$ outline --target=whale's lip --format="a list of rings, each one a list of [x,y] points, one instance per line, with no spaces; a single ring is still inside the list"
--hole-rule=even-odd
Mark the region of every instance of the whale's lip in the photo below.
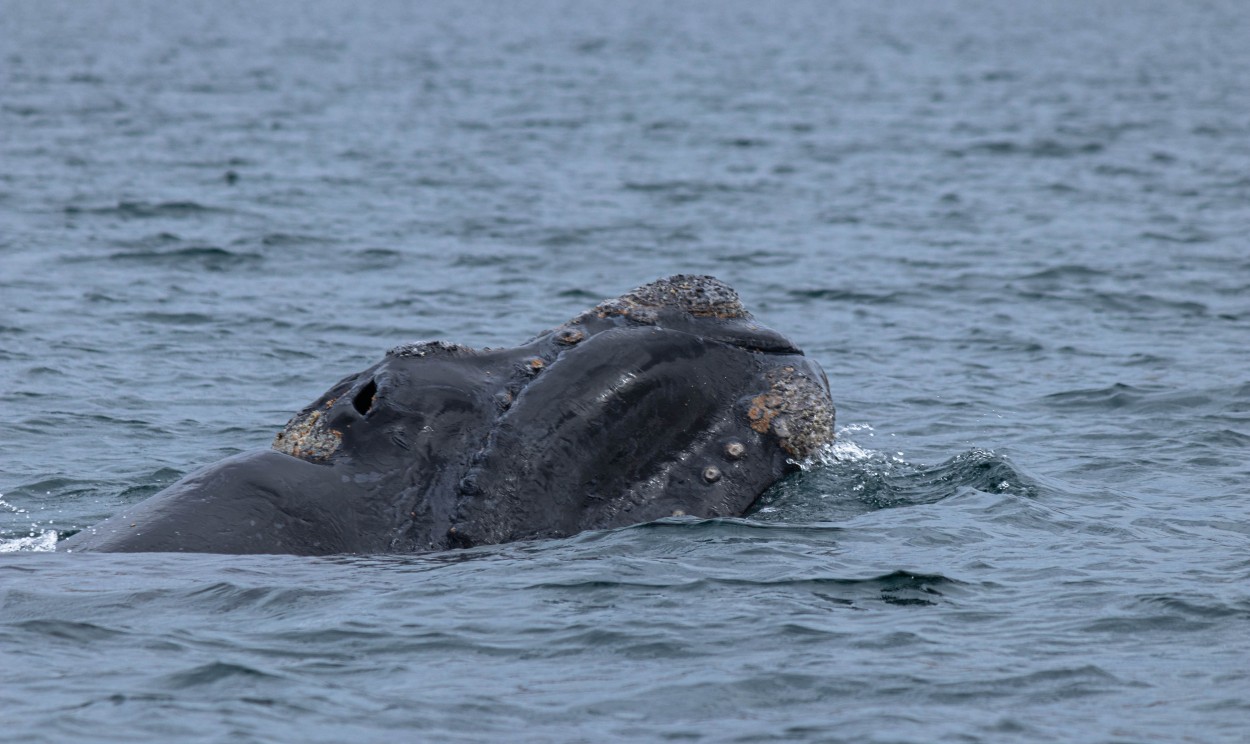
[[[754,323],[747,325],[733,323],[704,328],[671,327],[664,325],[656,326],[668,331],[683,334],[710,342],[717,343],[752,352],[791,356],[804,356],[804,352],[788,338],[782,334],[764,326]]]

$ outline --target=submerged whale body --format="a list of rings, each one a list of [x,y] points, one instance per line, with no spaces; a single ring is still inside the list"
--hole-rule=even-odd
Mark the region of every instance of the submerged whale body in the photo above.
[[[784,336],[755,322],[730,287],[712,277],[677,275],[609,300],[515,348],[478,350],[437,341],[397,347],[376,365],[344,379],[291,419],[268,450],[243,453],[192,473],[149,499],[61,542],[60,550],[323,554],[427,551],[566,535],[677,516],[739,516],[773,483],[833,437],[834,410],[823,371]]]

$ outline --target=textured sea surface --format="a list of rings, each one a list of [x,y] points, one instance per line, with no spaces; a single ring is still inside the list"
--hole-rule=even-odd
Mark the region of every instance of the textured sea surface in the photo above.
[[[1250,728],[1250,6],[1242,2],[445,2],[100,2],[3,0],[0,6],[0,738],[7,742],[784,741],[863,742],[1244,742]],[[769,493],[745,519],[670,521],[556,540],[417,556],[268,557],[56,554],[52,545],[211,461],[268,443],[292,413],[399,342],[436,338],[483,346],[512,345],[630,287],[676,272],[713,274],[733,285],[760,320],[788,334],[829,372],[841,441]]]

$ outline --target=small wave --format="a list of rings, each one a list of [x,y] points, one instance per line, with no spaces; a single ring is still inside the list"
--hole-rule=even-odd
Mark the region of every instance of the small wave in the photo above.
[[[787,294],[796,299],[816,299],[850,303],[858,305],[867,304],[888,304],[896,302],[902,295],[898,292],[879,293],[863,292],[846,289],[827,289],[789,290]]]
[[[1089,409],[1098,411],[1123,410],[1141,413],[1207,412],[1222,413],[1222,391],[1201,392],[1186,390],[1178,390],[1162,386],[1135,386],[1122,383],[1114,383],[1106,387],[1077,389],[1054,393],[1043,397],[1041,401],[1052,407],[1062,409]]]
[[[623,185],[624,190],[642,192],[665,192],[693,190],[703,192],[727,192],[737,190],[734,186],[724,182],[675,179],[677,180],[645,181],[626,181]]]
[[[557,297],[580,301],[588,301],[592,303],[597,303],[603,299],[596,293],[580,288],[573,288],[561,291],[556,294]]]
[[[853,425],[841,429],[836,440],[805,461],[796,463],[801,471],[782,481],[763,495],[752,512],[754,517],[791,522],[828,521],[846,519],[875,510],[936,503],[968,489],[994,494],[1007,494],[1029,498],[1036,496],[1036,485],[1009,462],[1006,457],[991,450],[976,448],[959,454],[936,466],[919,465],[907,461],[901,452],[890,453],[866,447],[854,440],[865,432],[872,436],[871,426]]]
[[[1141,239],[1158,242],[1188,245],[1213,242],[1216,238],[1208,233],[1195,229],[1176,233],[1167,233],[1155,231],[1147,231],[1140,234]]]
[[[955,704],[972,701],[983,705],[987,699],[1024,695],[1029,699],[1052,704],[1057,700],[1090,697],[1127,684],[1103,668],[1092,664],[1078,666],[1050,668],[1030,672],[986,677],[949,683],[927,693],[933,700],[948,704]]]
[[[1019,156],[1039,158],[1062,158],[1101,153],[1105,146],[1101,143],[1093,141],[1079,142],[1063,142],[1052,139],[1044,138],[1024,143],[1007,140],[998,140],[975,143],[963,149],[949,150],[948,154],[957,157],[976,155],[1007,156]]]
[[[180,313],[158,312],[144,312],[132,316],[137,320],[170,325],[202,325],[214,323],[218,320],[212,316],[201,313],[190,312]]]
[[[683,179],[662,181],[626,181],[622,187],[626,191],[650,195],[667,204],[678,205],[698,201],[711,196],[729,194],[755,193],[761,191],[763,187],[760,183],[744,183],[738,184],[719,181],[684,180]]]
[[[404,259],[404,254],[396,250],[381,248],[367,248],[353,251],[349,254],[352,262],[350,270],[355,272],[394,268],[400,265]]]
[[[802,260],[800,255],[780,250],[754,250],[742,252],[721,252],[712,258],[716,263],[733,266],[737,268],[750,266],[761,267],[769,267],[789,262],[798,262]]]
[[[517,119],[505,120],[497,123],[500,127],[514,127],[520,129],[577,130],[587,125],[587,119],[579,117],[526,117]]]
[[[22,630],[33,635],[88,644],[125,635],[120,631],[89,622],[44,618],[15,623],[11,626]]]
[[[620,534],[673,531],[684,533],[710,531],[723,535],[768,536],[770,532],[792,536],[809,535],[825,535],[842,531],[842,527],[821,523],[802,524],[772,521],[764,522],[748,517],[726,517],[700,518],[688,516],[675,516],[604,531],[588,531],[567,538],[570,544],[591,543],[614,539],[614,535]]]
[[[456,268],[504,267],[521,272],[534,272],[539,270],[542,264],[542,259],[535,256],[519,255],[502,253],[476,254],[463,253],[459,255],[452,261],[451,265]]]
[[[213,662],[165,676],[165,682],[175,689],[181,689],[205,686],[225,681],[235,683],[243,680],[276,679],[278,676],[244,665],[222,662]]]
[[[260,254],[246,252],[235,252],[215,246],[193,246],[170,251],[146,250],[124,251],[111,254],[107,257],[113,261],[165,265],[191,264],[198,268],[210,270],[222,270],[243,264],[252,264],[264,260]]]
[[[1085,299],[1088,304],[1111,311],[1133,315],[1138,317],[1175,314],[1184,317],[1206,317],[1210,312],[1208,306],[1202,302],[1186,299],[1173,299],[1140,292],[1118,292],[1105,291],[1092,293]]]
[[[67,256],[59,260],[65,263],[74,264],[98,262],[166,267],[196,271],[224,272],[242,267],[252,267],[265,260],[263,256],[254,252],[234,251],[211,245],[193,245],[169,250],[164,247],[180,243],[181,239],[167,232],[138,241],[123,242],[118,246],[125,249],[104,256],[92,255]],[[119,298],[98,292],[90,292],[87,297],[94,301],[117,302]]]
[[[74,205],[67,206],[64,210],[65,214],[74,215],[84,214],[89,215],[118,216],[125,218],[158,218],[167,217],[180,218],[205,214],[225,212],[229,210],[206,206],[193,201],[185,200],[166,201],[164,202],[128,201],[122,200],[116,206],[96,207],[85,207]]]
[[[261,245],[269,247],[279,247],[313,245],[328,245],[337,242],[330,238],[306,234],[300,234],[276,232],[265,234],[259,241]],[[245,241],[235,241],[236,243]]]
[[[119,495],[126,503],[135,503],[152,495],[176,481],[184,475],[183,471],[167,467],[161,467],[149,473],[135,478],[122,489]]]
[[[1052,267],[1019,277],[1022,281],[1053,282],[1060,286],[1067,286],[1072,282],[1086,281],[1111,276],[1110,272],[1079,264],[1066,264]]]
[[[57,530],[39,528],[38,522],[31,522],[26,535],[15,536],[0,534],[0,553],[27,552],[54,552],[58,537]],[[7,501],[0,494],[0,512],[16,515],[29,515],[28,510],[17,506]],[[12,527],[11,520],[5,519],[0,525]],[[18,517],[17,520],[24,521],[25,517]]]
[[[1155,613],[1162,612],[1176,617],[1207,621],[1231,618],[1244,621],[1250,618],[1250,600],[1242,599],[1232,601],[1209,595],[1183,597],[1165,594],[1151,594],[1138,597],[1137,604],[1142,608]]]
[[[719,142],[721,146],[740,149],[755,148],[761,148],[770,146],[773,143],[768,139],[760,137],[743,136],[724,139]]]
[[[547,588],[568,589],[603,589],[701,588],[712,586],[747,586],[763,588],[789,587],[794,588],[863,588],[888,594],[897,594],[913,591],[942,597],[940,588],[957,586],[964,583],[939,574],[924,574],[898,570],[884,574],[861,577],[819,576],[800,576],[720,577],[698,576],[657,577],[641,580],[593,578],[546,581],[528,585],[529,589]]]
[[[8,539],[0,537],[0,553],[23,552],[51,552],[55,551],[58,538],[58,533],[54,530],[44,530],[39,533],[17,538]]]

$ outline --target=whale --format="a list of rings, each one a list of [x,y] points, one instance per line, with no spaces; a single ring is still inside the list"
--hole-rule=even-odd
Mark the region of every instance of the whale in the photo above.
[[[60,551],[329,555],[442,551],[618,528],[676,516],[707,518],[742,516],[767,489],[833,441],[835,412],[825,371],[784,335],[757,322],[731,287],[711,276],[676,275],[634,288],[512,348],[476,349],[440,340],[401,345],[361,372],[347,376],[290,419],[267,448],[247,451],[190,473],[161,492],[59,542]]]

